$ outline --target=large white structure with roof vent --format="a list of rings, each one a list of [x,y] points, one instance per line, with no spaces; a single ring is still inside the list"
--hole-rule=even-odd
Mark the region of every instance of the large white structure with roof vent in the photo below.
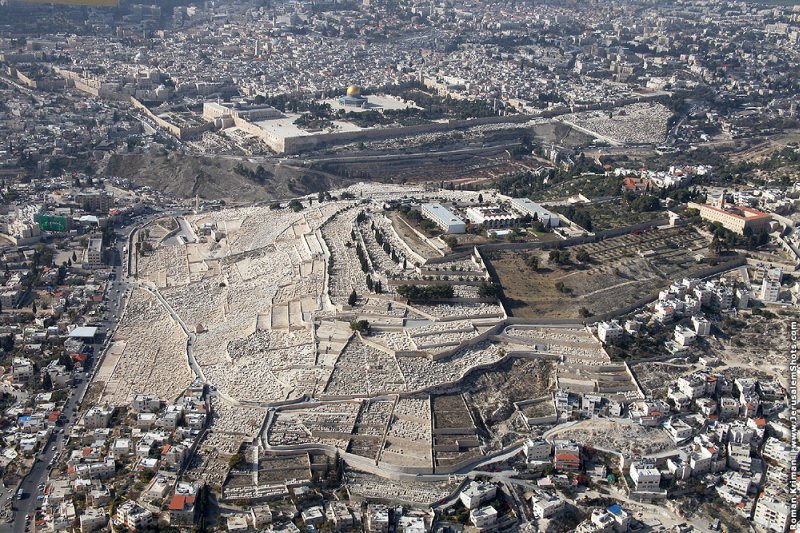
[[[524,215],[528,215],[537,220],[541,221],[544,226],[551,227],[558,227],[560,224],[560,220],[557,214],[553,213],[536,203],[527,198],[513,198],[510,202],[511,207]]]
[[[465,222],[448,209],[437,203],[427,203],[421,205],[421,211],[424,216],[431,220],[447,233],[452,233],[456,234],[465,232],[466,226]]]

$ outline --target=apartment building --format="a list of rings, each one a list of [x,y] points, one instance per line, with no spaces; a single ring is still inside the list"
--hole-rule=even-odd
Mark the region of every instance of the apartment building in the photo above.
[[[528,462],[537,461],[545,461],[549,460],[552,449],[551,445],[546,440],[542,439],[532,440],[534,439],[528,439],[523,446],[523,452],[525,455]]]
[[[86,260],[85,265],[89,268],[99,268],[103,266],[103,262],[102,239],[98,238],[92,238],[88,240],[86,252]]]
[[[759,298],[765,303],[776,303],[779,299],[781,286],[779,282],[764,278],[759,293]]]
[[[554,441],[554,453],[553,464],[556,469],[562,471],[576,471],[580,470],[581,463],[580,458],[580,445],[574,441],[560,440]]]
[[[367,531],[370,533],[387,533],[389,529],[389,510],[386,505],[378,504],[369,504],[367,511]]]
[[[113,412],[113,407],[107,406],[101,406],[97,405],[90,408],[84,416],[84,424],[86,428],[90,429],[103,428],[108,426]]]
[[[154,526],[156,522],[152,512],[133,501],[129,500],[118,506],[112,520],[113,524],[119,528],[124,528],[133,531],[137,531]]]
[[[459,498],[467,509],[475,509],[483,503],[491,500],[496,496],[497,488],[495,485],[488,483],[480,483],[473,481],[460,493]]]
[[[495,524],[497,519],[497,511],[491,506],[486,506],[478,509],[473,509],[470,513],[470,520],[475,527],[479,529],[489,528]]]
[[[536,494],[531,496],[531,501],[534,513],[534,516],[540,519],[549,519],[562,513],[566,507],[566,502],[554,494],[548,493],[543,493],[541,494]]]
[[[15,383],[26,383],[30,382],[34,374],[34,370],[33,363],[29,359],[21,357],[15,357],[12,361],[12,377]]]
[[[660,488],[661,475],[654,462],[644,461],[635,461],[630,465],[629,474],[637,492],[658,492]]]
[[[791,509],[788,503],[767,496],[763,496],[757,500],[753,516],[753,522],[767,531],[783,533],[788,531],[791,517]]]
[[[608,344],[614,343],[622,337],[624,330],[617,320],[613,320],[608,322],[602,322],[598,323],[597,328],[598,337],[601,342]]]

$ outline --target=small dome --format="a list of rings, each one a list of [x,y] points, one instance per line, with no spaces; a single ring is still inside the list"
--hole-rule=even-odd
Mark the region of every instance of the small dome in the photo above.
[[[355,85],[350,85],[347,89],[347,96],[355,97],[360,95],[361,91],[359,87]]]

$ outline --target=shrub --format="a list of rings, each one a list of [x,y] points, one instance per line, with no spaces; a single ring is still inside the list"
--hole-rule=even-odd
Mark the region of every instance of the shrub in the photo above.
[[[454,294],[454,290],[452,285],[432,285],[428,286],[406,285],[402,285],[396,290],[399,295],[410,300],[421,300],[442,299],[453,298]]]

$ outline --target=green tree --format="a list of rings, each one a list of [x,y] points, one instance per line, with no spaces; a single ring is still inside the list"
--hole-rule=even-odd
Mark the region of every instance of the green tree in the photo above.
[[[540,264],[540,260],[538,256],[531,254],[526,257],[525,262],[528,267],[534,271],[538,271]]]
[[[344,471],[344,466],[339,452],[337,449],[334,460],[336,469],[337,484],[342,482]]]
[[[73,370],[74,364],[72,359],[68,353],[62,351],[58,359],[58,364],[63,366],[69,371]]]
[[[549,254],[549,260],[550,262],[560,266],[568,264],[570,261],[570,253],[565,250],[557,250],[551,250]]]
[[[658,197],[646,194],[637,198],[631,202],[631,209],[638,212],[653,211],[658,210],[660,206],[660,202]]]
[[[242,467],[246,463],[246,459],[242,453],[235,453],[229,460],[229,469],[237,469]]]
[[[63,263],[58,269],[56,283],[60,285],[61,284],[63,284],[66,276],[67,271],[67,267],[66,263]]]
[[[720,255],[723,245],[717,234],[715,234],[712,239],[711,243],[709,245],[709,249],[716,255]]]
[[[358,296],[354,288],[348,298],[348,304],[349,306],[353,306],[357,303]]]
[[[495,298],[499,297],[501,293],[501,288],[499,284],[493,283],[483,282],[479,288],[478,293],[481,298]]]
[[[401,296],[410,300],[416,300],[421,301],[439,299],[448,299],[454,297],[454,289],[452,285],[429,285],[425,286],[411,285],[402,285],[397,288],[397,293]]]
[[[350,323],[350,327],[352,331],[357,332],[364,334],[368,333],[370,326],[368,320],[363,320],[351,321]]]
[[[52,380],[49,374],[50,373],[45,372],[43,376],[42,383],[42,387],[43,389],[48,391],[52,390],[53,384],[52,385]]]
[[[575,255],[576,260],[577,260],[583,263],[589,262],[591,258],[589,253],[585,249],[581,249],[576,252],[576,257]]]

